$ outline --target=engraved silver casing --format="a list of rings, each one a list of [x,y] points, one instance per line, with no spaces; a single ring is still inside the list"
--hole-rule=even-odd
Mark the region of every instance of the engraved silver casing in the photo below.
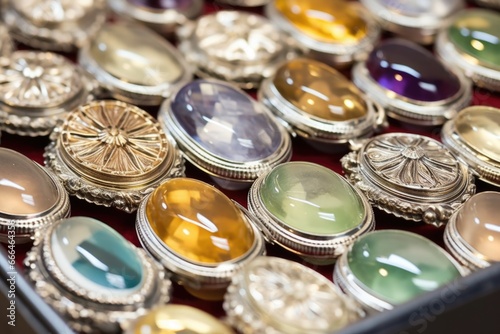
[[[276,69],[283,61],[295,57],[298,51],[290,37],[276,28],[269,20],[259,15],[240,11],[224,10],[202,16],[197,20],[179,28],[177,34],[180,41],[178,47],[186,59],[195,69],[196,74],[203,78],[215,78],[233,83],[244,89],[258,88],[262,80],[272,75]]]
[[[2,79],[0,83],[0,129],[13,134],[28,136],[44,136],[49,134],[56,125],[60,121],[73,109],[93,99],[91,81],[79,66],[62,56],[51,52],[29,51],[15,51],[8,57],[0,58],[0,75]]]
[[[473,175],[467,166],[459,162],[455,156],[443,145],[434,139],[422,135],[401,133],[389,133],[377,136],[365,141],[357,151],[350,152],[341,159],[342,167],[346,174],[347,179],[367,196],[372,205],[382,210],[404,219],[424,222],[438,227],[446,223],[452,214],[464,202],[474,194],[476,189]]]
[[[13,38],[25,44],[38,49],[70,52],[81,47],[100,30],[106,19],[105,0],[46,0],[42,1],[34,0],[8,0],[3,11],[3,18],[11,33]]]

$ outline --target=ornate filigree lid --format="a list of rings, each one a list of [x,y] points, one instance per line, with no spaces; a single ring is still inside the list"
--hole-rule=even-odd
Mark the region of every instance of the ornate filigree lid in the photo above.
[[[177,32],[180,42],[178,46],[188,62],[196,66],[198,76],[203,77],[213,77],[234,83],[243,88],[249,89],[257,87],[263,79],[272,75],[279,64],[285,60],[295,57],[298,52],[296,45],[290,37],[276,28],[271,22],[264,17],[255,14],[236,11],[225,10],[205,15],[201,17],[195,22],[179,28]]]
[[[12,4],[17,11],[28,19],[40,22],[51,22],[58,23],[66,21],[73,21],[81,19],[90,10],[97,4],[101,4],[103,0],[21,0],[12,1]]]
[[[3,60],[0,64],[0,101],[5,104],[19,108],[45,108],[59,106],[73,98],[83,90],[83,85],[80,74],[69,60],[62,56],[49,52],[17,51],[8,59]]]
[[[443,145],[434,139],[416,134],[398,133],[387,133],[368,140],[360,147],[359,152],[351,152],[341,159],[342,166],[349,181],[363,191],[373,205],[385,211],[405,219],[418,221],[422,220],[427,223],[439,226],[447,222],[451,215],[458,207],[475,193],[475,186],[472,174],[467,166],[458,162],[457,158]]]
[[[224,307],[228,313],[229,321],[237,328],[253,328],[251,332],[268,333],[320,333],[334,331],[344,327],[358,318],[359,314],[355,304],[341,295],[340,291],[328,280],[314,271],[298,263],[275,257],[259,257],[244,267],[239,275],[233,279],[232,285],[228,290],[225,300]]]
[[[50,136],[51,141],[45,149],[45,164],[54,171],[70,195],[74,195],[97,205],[112,206],[131,213],[136,210],[142,199],[168,178],[184,176],[184,161],[174,142],[169,140],[156,120],[145,111],[135,106],[120,101],[108,100],[92,102],[74,109],[52,132]]]
[[[419,191],[432,191],[453,186],[462,176],[459,169],[458,162],[448,149],[433,139],[421,136],[408,134],[395,136],[380,136],[375,140],[370,141],[362,151],[363,163],[366,168],[373,177],[393,186],[413,189]]]
[[[342,301],[337,295],[330,282],[315,275],[301,267],[280,261],[261,260],[250,263],[245,271],[245,284],[252,302],[265,313],[274,315],[276,321],[313,330],[330,329],[330,321],[338,317],[338,311],[334,305],[341,306]],[[340,317],[340,322],[347,320]]]
[[[100,28],[106,19],[105,0],[12,0],[3,2],[3,18],[13,38],[34,48],[46,50],[71,51],[84,45]]]
[[[116,101],[97,101],[81,107],[70,114],[62,125],[59,143],[68,162],[76,168],[84,171],[90,175],[106,179],[110,181],[124,178],[130,183],[130,179],[139,180],[147,177],[171,158],[171,147],[164,132],[154,118],[141,109],[128,104]]]
[[[255,15],[236,12],[219,12],[214,14],[205,16],[199,19],[194,33],[198,42],[198,47],[209,56],[223,61],[236,62],[262,62],[273,58],[277,54],[283,51],[284,47],[282,43],[282,34],[268,21],[264,18]]]

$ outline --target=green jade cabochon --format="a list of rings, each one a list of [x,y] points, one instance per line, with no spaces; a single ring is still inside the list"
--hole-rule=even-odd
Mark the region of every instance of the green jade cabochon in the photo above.
[[[414,233],[396,230],[380,230],[365,235],[359,238],[353,245],[347,256],[349,267],[355,277],[368,292],[381,299],[393,304],[401,304],[429,291],[433,290],[461,276],[460,272],[444,251],[431,241]]]
[[[338,174],[322,166],[304,162],[295,162],[281,165],[277,167],[267,175],[260,189],[260,195],[265,208],[276,218],[286,225],[296,230],[310,234],[325,235],[343,233],[359,226],[364,220],[365,212],[362,200],[352,187]]]
[[[492,68],[500,69],[500,15],[492,10],[476,9],[465,11],[458,15],[448,29],[449,39],[459,50],[477,59],[480,65]]]

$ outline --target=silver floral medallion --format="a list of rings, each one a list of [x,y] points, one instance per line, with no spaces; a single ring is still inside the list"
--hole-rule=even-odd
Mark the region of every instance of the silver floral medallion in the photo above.
[[[190,63],[196,68],[196,74],[204,78],[213,77],[234,83],[245,89],[249,89],[257,87],[263,79],[272,75],[279,64],[285,60],[294,57],[297,51],[291,46],[293,43],[289,37],[277,29],[264,17],[249,13],[234,11],[219,11],[219,12],[202,16],[194,24],[184,26],[177,31],[180,40],[179,49]]]
[[[64,51],[70,51],[81,46],[98,31],[106,19],[105,1],[101,0],[10,0],[6,3],[3,15],[5,22],[15,39],[34,48]]]
[[[127,212],[135,211],[143,197],[153,190],[157,185],[167,178],[184,175],[184,163],[174,144],[170,142],[157,121],[140,108],[119,101],[94,101],[71,112],[60,126],[56,127],[50,137],[52,141],[47,147],[45,154],[46,165],[53,169],[70,194],[99,205],[112,206]]]
[[[66,113],[84,103],[91,98],[89,81],[85,79],[84,71],[64,57],[50,52],[24,51],[16,51],[8,58],[1,58],[0,63],[0,128],[10,133],[21,135],[37,136],[48,135],[60,119],[64,117]]]
[[[348,299],[337,289],[333,283],[313,270],[290,260],[273,257],[258,257],[242,269],[238,274],[234,276],[226,294],[223,306],[228,316],[228,322],[243,333],[268,333],[272,334],[291,333],[329,333],[340,329],[360,318],[363,314],[352,300]]]
[[[342,166],[347,175],[349,181],[362,190],[374,206],[405,219],[419,221],[438,226],[444,224],[458,207],[475,193],[475,186],[473,177],[467,166],[459,162],[455,157],[445,146],[429,137],[413,134],[392,133],[378,136],[365,142],[358,151],[349,153],[341,159]]]

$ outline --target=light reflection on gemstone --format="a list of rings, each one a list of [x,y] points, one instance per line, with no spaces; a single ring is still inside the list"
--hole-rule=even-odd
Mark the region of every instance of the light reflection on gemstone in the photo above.
[[[21,154],[9,149],[0,148],[0,213],[8,215],[32,215],[42,213],[48,210],[56,204],[59,199],[56,186],[45,170],[34,162]]]
[[[478,9],[470,9],[461,13],[456,16],[453,23],[449,26],[448,31],[450,41],[463,52],[477,59],[481,65],[499,69],[500,67],[500,60],[498,56],[500,53],[500,27],[498,23],[500,20],[500,14],[492,10]]]
[[[336,1],[312,0],[276,0],[274,3],[277,9],[294,25],[301,31],[313,38],[324,42],[341,43],[357,43],[366,36],[367,24],[354,8],[350,2],[340,0]]]
[[[89,51],[93,59],[107,72],[119,79],[132,84],[148,86],[154,86],[162,84],[175,82],[183,73],[183,69],[179,62],[171,53],[166,40],[152,31],[139,25],[131,25],[120,21],[105,25],[94,38],[91,43]]]
[[[460,209],[457,215],[456,222],[456,227],[460,235],[467,243],[481,254],[488,261],[500,261],[500,223],[497,218],[500,217],[500,192],[483,192],[475,195],[468,200]]]
[[[340,73],[324,64],[319,62],[307,59],[297,59],[288,62],[278,69],[274,77],[273,84],[284,99],[291,103],[299,109],[313,116],[332,121],[347,121],[365,116],[367,112],[367,107],[361,92],[349,81]]]
[[[361,224],[365,215],[362,201],[349,184],[342,178],[334,172],[319,165],[297,162],[278,165],[266,177],[259,191],[264,206],[271,214],[290,227],[306,233],[319,234],[330,234],[341,233],[353,229]]]
[[[445,100],[452,97],[458,93],[460,89],[460,82],[457,76],[447,68],[436,58],[428,51],[415,43],[400,39],[391,39],[385,41],[377,46],[371,53],[369,57],[366,61],[366,66],[371,77],[381,86],[400,95],[413,100],[429,102]]]
[[[167,181],[158,187],[152,194],[147,203],[146,210],[147,219],[154,233],[164,242],[167,247],[180,256],[199,263],[219,263],[236,259],[251,249],[255,236],[245,220],[240,210],[221,192],[215,188],[198,180],[185,178],[179,178]]]
[[[137,289],[142,280],[143,270],[139,257],[132,245],[117,232],[98,220],[86,217],[72,217],[64,220],[56,226],[50,239],[55,261],[60,270],[72,282],[89,291],[111,294],[115,290],[124,290]]]
[[[416,234],[397,230],[381,230],[383,231],[372,232],[361,237],[355,242],[348,254],[348,265],[354,276],[358,280],[374,295],[393,304],[400,304],[441,286],[461,276],[460,272],[442,249],[429,240]]]
[[[210,153],[227,160],[242,162],[260,160],[268,157],[275,153],[281,144],[282,136],[277,124],[246,94],[226,84],[212,81],[199,80],[190,83],[179,90],[171,104],[172,113],[182,129],[202,147]]]
[[[500,163],[500,109],[482,106],[476,106],[465,109],[459,113],[454,122],[458,135],[461,136],[465,144],[469,146],[486,157]]]

